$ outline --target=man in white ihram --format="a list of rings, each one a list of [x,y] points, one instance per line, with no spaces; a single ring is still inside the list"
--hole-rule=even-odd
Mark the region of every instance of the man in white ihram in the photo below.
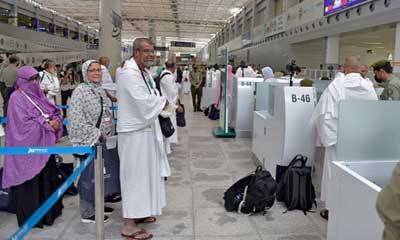
[[[162,96],[165,96],[170,104],[176,105],[178,100],[179,95],[179,91],[178,87],[175,82],[175,77],[173,73],[175,72],[175,63],[168,61],[165,64],[165,70],[162,71],[160,75],[160,88]],[[171,151],[170,143],[176,144],[179,142],[178,141],[176,115],[175,110],[172,115],[171,113],[170,119],[175,129],[174,134],[165,140],[166,142],[166,150],[168,154],[172,152]]]
[[[162,208],[166,205],[164,178],[170,176],[170,170],[164,145],[163,137],[158,119],[160,113],[163,117],[164,111],[172,112],[171,108],[166,97],[159,95],[150,73],[146,68],[150,67],[154,58],[154,48],[152,42],[145,38],[137,38],[133,44],[133,57],[125,62],[124,66],[119,73],[117,85],[117,96],[119,104],[118,111],[118,151],[120,159],[120,173],[122,204],[122,211],[124,223],[121,233],[123,237],[137,239],[152,239],[152,234],[138,227],[138,223],[151,223],[156,221],[155,215],[161,215]]]
[[[328,211],[330,202],[331,180],[331,163],[336,160],[337,127],[338,119],[338,110],[339,102],[345,100],[378,100],[372,84],[361,76],[359,72],[361,63],[358,58],[353,56],[349,56],[345,58],[344,71],[344,75],[340,75],[336,78],[333,81],[323,93],[314,111],[311,119],[311,123],[315,128],[317,132],[317,145],[325,147],[325,152],[323,172],[321,187],[321,201],[325,201],[326,210],[321,211],[320,213],[323,218],[328,219]]]

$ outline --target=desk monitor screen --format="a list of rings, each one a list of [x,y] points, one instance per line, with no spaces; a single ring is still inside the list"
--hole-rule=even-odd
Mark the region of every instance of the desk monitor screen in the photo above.
[[[336,13],[357,5],[370,1],[371,0],[324,0],[324,15],[328,15]]]

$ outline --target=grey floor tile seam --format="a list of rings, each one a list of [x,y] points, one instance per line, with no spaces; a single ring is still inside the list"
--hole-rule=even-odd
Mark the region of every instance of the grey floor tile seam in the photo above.
[[[61,237],[63,237],[65,233],[72,224],[74,220],[74,218],[75,220],[77,216],[79,220],[80,218],[80,213],[78,210],[77,213],[73,215],[67,225],[59,235],[56,239],[59,240],[63,238]]]
[[[192,232],[193,238],[194,240],[196,239],[195,226],[196,226],[195,217],[196,211],[195,213],[194,195],[194,185],[193,174],[192,170],[190,166],[192,163],[191,154],[192,156],[192,151],[189,138],[190,134],[188,130],[187,132],[187,139],[188,143],[187,148],[187,158],[189,162],[189,167],[190,183],[192,195]]]
[[[256,222],[255,224],[253,217],[252,219],[250,215],[249,217],[251,218],[249,220],[252,227],[254,228],[259,239],[262,240],[263,238],[261,233],[257,227]]]
[[[327,232],[321,230],[317,223],[316,223],[314,218],[311,217],[311,215],[307,214],[307,217],[310,221],[311,222],[315,225],[317,230],[319,234],[326,238],[327,238]],[[319,217],[319,213],[320,209],[318,209],[315,210],[318,214]]]

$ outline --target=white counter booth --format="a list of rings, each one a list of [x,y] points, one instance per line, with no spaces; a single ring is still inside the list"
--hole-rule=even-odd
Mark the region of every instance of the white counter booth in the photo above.
[[[328,240],[375,240],[382,239],[383,225],[377,214],[375,206],[378,194],[389,181],[396,164],[400,158],[400,134],[399,130],[400,116],[400,101],[365,101],[361,102],[341,102],[339,110],[338,141],[337,146],[337,161],[332,164],[332,202],[330,208],[328,226]]]
[[[251,137],[252,133],[253,125],[253,113],[255,106],[255,98],[254,94],[255,90],[255,83],[263,82],[264,78],[238,78],[234,77],[233,83],[232,110],[232,125],[235,129],[236,135],[238,137]]]
[[[298,153],[308,157],[307,165],[310,166],[314,163],[314,146],[312,136],[312,129],[309,123],[311,116],[316,104],[316,95],[314,87],[292,87],[271,83],[257,84],[256,111],[254,111],[253,140],[252,150],[256,157],[275,178],[277,166],[287,166],[290,162]]]
[[[232,127],[234,127],[238,137],[251,137],[253,133],[253,111],[256,110],[256,98],[255,94],[256,90],[256,84],[262,83],[278,85],[289,85],[289,78],[285,77],[275,79],[271,81],[265,82],[263,78],[238,78],[234,77],[233,86],[233,92],[232,115]],[[293,83],[297,87],[302,79],[293,78]]]

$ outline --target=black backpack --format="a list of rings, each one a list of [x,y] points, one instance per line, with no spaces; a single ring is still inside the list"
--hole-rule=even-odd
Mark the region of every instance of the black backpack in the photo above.
[[[164,76],[172,74],[170,72],[166,72],[163,74],[158,75],[155,79],[154,77],[155,84],[156,82],[156,87],[160,92],[162,95],[160,85],[161,80]]]
[[[224,193],[225,207],[227,211],[235,211],[246,214],[255,213],[261,212],[265,214],[266,210],[267,210],[273,206],[275,199],[276,183],[269,172],[265,170],[262,170],[262,166],[258,166],[255,172],[245,177],[238,181],[234,184]]]
[[[315,194],[315,190],[312,181],[311,174],[312,168],[305,165],[308,159],[308,158],[299,154],[294,158],[286,169],[282,177],[278,179],[277,198],[278,201],[283,201],[287,207],[287,211],[298,209],[303,211],[305,215],[307,211],[311,209],[314,203],[316,207]]]

